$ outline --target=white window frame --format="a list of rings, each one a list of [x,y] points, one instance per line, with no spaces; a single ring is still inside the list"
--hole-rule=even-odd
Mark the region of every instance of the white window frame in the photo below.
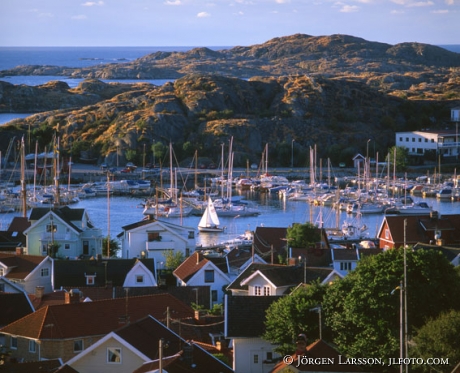
[[[263,295],[266,296],[270,296],[271,294],[271,287],[266,285],[266,286],[263,287]]]
[[[76,353],[78,353],[84,350],[84,343],[82,339],[78,339],[80,340],[75,340],[74,343],[73,351]],[[79,345],[79,347],[77,348],[75,347]]]
[[[49,277],[49,268],[41,268],[40,273],[41,277]]]
[[[122,349],[119,347],[107,347],[107,364],[121,364],[122,362]],[[111,361],[113,357],[117,358],[118,355],[119,361]]]
[[[257,296],[261,296],[262,294],[262,287],[259,285],[255,285],[254,288],[254,295]]]
[[[36,353],[37,347],[36,349],[37,345],[36,347],[36,341],[32,340],[29,340],[29,353]]]

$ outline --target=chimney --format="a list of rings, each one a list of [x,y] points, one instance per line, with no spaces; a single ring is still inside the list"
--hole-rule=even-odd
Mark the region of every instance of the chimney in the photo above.
[[[216,340],[216,348],[218,351],[222,351],[222,343],[219,339],[217,342]]]
[[[72,304],[79,303],[80,301],[80,291],[77,289],[71,289],[70,291],[65,293],[65,304]]]
[[[36,286],[35,291],[35,296],[40,299],[43,297],[45,289],[44,286]]]
[[[16,247],[16,255],[19,256],[23,255],[24,251],[24,248],[22,247]]]

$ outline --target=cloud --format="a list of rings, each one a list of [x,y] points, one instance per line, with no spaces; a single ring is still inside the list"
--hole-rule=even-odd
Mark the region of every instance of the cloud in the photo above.
[[[207,12],[201,12],[197,14],[197,17],[200,18],[210,17],[211,15]]]
[[[279,4],[290,3],[290,0],[275,0],[275,2]]]
[[[78,20],[83,20],[87,19],[87,16],[85,15],[75,15],[77,16],[72,16],[71,19]]]
[[[233,13],[238,16],[242,16],[245,14],[241,11],[237,11],[239,12]]]
[[[103,3],[105,2],[101,1],[96,2],[88,1],[80,5],[89,7],[94,6],[101,6],[105,4]]]
[[[450,6],[450,5],[454,5],[454,0],[445,0],[445,3]]]
[[[340,10],[340,12],[347,13],[357,12],[359,9],[359,7],[354,5],[344,5]]]
[[[430,13],[437,14],[445,14],[449,13],[449,10],[445,9],[446,10],[435,10]]]
[[[182,1],[180,0],[168,0],[163,4],[168,5],[176,6],[181,5],[182,5]]]
[[[393,14],[397,14],[396,15],[400,14],[404,14],[406,12],[402,10],[393,10],[389,13]]]
[[[431,6],[435,4],[431,1],[421,1],[417,2],[411,3],[406,6],[410,7],[420,7]]]

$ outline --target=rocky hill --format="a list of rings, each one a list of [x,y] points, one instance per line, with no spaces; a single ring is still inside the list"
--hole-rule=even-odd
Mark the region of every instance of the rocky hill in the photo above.
[[[0,82],[0,111],[40,112],[1,130],[10,136],[32,128],[31,136],[43,145],[49,140],[50,132],[58,131],[64,150],[77,156],[83,151],[102,160],[112,161],[118,148],[131,151],[130,158],[141,160],[145,149],[149,150],[153,143],[174,143],[180,157],[187,157],[195,149],[212,156],[213,161],[218,162],[222,143],[227,143],[230,137],[234,137],[236,165],[245,165],[247,160],[257,162],[266,143],[272,144],[271,163],[275,165],[288,165],[293,147],[297,165],[307,165],[308,148],[316,146],[320,157],[330,157],[333,162],[350,159],[357,151],[364,152],[368,139],[374,139],[373,148],[383,156],[394,142],[394,131],[433,127],[446,127],[450,118],[450,109],[460,104],[460,55],[437,47],[415,43],[404,43],[393,46],[343,35],[320,37],[295,35],[273,39],[264,44],[218,51],[201,48],[182,53],[157,52],[132,62],[78,69],[38,66],[25,66],[0,73],[4,75],[21,74],[67,75],[90,78],[73,90],[60,81],[37,87],[16,86]],[[178,80],[160,87],[147,84],[107,84],[95,79],[136,78],[173,78]],[[2,148],[7,147],[8,136],[1,136]]]

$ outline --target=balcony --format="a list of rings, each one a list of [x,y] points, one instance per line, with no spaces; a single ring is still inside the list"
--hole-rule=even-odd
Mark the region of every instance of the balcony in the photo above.
[[[146,242],[146,250],[151,250],[149,251],[156,250],[160,250],[175,249],[176,245],[175,241],[169,240],[162,240],[158,241],[154,241]]]
[[[438,148],[444,148],[442,149],[451,148],[460,148],[460,142],[448,142],[444,143],[438,143]]]

